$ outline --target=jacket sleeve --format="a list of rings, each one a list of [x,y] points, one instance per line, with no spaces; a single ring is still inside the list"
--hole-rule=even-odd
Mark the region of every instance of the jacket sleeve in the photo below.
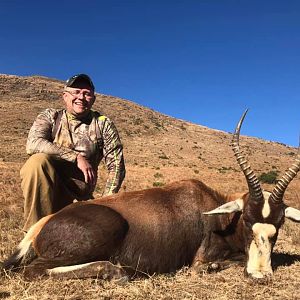
[[[55,121],[55,116],[56,110],[52,109],[47,109],[39,114],[35,120],[29,132],[26,146],[26,150],[27,154],[31,155],[37,153],[43,153],[53,155],[57,157],[68,161],[75,162],[78,154],[78,152],[68,148],[59,145],[52,142],[52,131]]]
[[[103,151],[104,159],[108,172],[108,176],[105,188],[103,195],[109,195],[118,192],[125,177],[125,173],[126,173],[124,160],[123,153],[123,147],[117,130],[113,122],[109,119],[105,117],[103,125],[102,133],[103,141]]]

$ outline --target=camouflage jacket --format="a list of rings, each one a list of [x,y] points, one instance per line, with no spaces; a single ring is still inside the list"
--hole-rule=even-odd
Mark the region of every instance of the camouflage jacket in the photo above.
[[[108,172],[108,177],[103,195],[107,195],[118,192],[125,175],[125,169],[122,146],[116,127],[110,119],[93,110],[84,120],[79,120],[69,114],[64,109],[61,113],[61,118],[59,124],[55,125],[55,121],[59,110],[51,109],[47,109],[38,115],[29,132],[26,148],[27,153],[31,155],[40,152],[56,156],[59,158],[75,163],[78,154],[85,156],[97,173],[98,166],[101,160],[104,159]],[[52,132],[55,127],[57,130],[53,138]]]

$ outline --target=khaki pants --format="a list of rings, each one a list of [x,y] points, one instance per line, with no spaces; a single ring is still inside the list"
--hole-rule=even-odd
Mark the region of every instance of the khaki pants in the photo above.
[[[25,200],[24,209],[24,216],[25,222],[23,230],[26,231],[41,218],[47,215],[54,213],[73,202],[74,199],[81,200],[87,200],[92,198],[92,192],[84,181],[83,173],[78,169],[75,163],[73,163],[58,159],[53,156],[41,153],[38,153],[31,156],[22,167],[20,172],[21,180],[21,186]]]

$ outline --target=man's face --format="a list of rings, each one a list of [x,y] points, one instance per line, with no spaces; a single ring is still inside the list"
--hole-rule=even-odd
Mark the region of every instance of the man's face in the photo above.
[[[68,87],[64,90],[63,97],[67,112],[77,117],[85,117],[89,112],[95,100],[95,97],[94,92],[90,87],[80,88],[76,88]]]

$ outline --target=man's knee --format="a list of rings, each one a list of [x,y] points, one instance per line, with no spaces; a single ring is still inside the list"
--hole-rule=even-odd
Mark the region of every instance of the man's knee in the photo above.
[[[46,171],[47,168],[50,169],[48,168],[52,169],[53,167],[53,158],[51,155],[42,153],[36,153],[29,157],[29,158],[25,163],[21,169],[20,172],[21,177],[22,177],[26,174],[31,173],[35,173],[40,170],[42,170]]]

